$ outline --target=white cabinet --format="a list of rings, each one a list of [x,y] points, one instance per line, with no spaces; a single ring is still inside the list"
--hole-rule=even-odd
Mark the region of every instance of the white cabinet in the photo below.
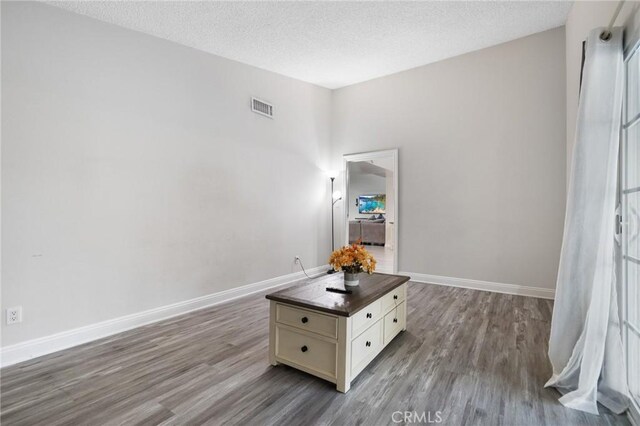
[[[394,307],[385,315],[384,320],[384,345],[388,344],[396,335],[406,327],[404,318],[406,317],[406,312],[405,307],[407,303],[403,302],[398,305]]]
[[[383,343],[383,326],[382,321],[378,321],[373,324],[359,336],[352,340],[351,345],[351,377],[355,377],[371,362],[384,346]]]
[[[322,378],[336,384],[339,391],[345,392],[349,390],[351,381],[376,357],[393,338],[406,328],[406,283],[382,295],[349,317],[329,314],[291,305],[278,301],[271,300],[270,334],[270,360],[273,365],[280,363],[286,364]]]

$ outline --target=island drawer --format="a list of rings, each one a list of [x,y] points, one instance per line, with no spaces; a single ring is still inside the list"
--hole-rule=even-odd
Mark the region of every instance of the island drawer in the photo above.
[[[395,307],[401,303],[406,299],[406,284],[403,284],[385,295],[381,299],[382,307],[382,311],[385,315],[391,309]]]
[[[385,315],[384,320],[384,345],[386,346],[399,332],[405,328],[405,315],[406,303],[402,302]]]
[[[325,336],[333,338],[337,338],[337,333],[338,321],[337,317],[281,304],[277,304],[276,311],[276,322],[289,325],[300,329],[316,333]]]
[[[382,318],[381,313],[381,301],[382,300],[378,299],[365,307],[355,314],[352,318],[352,336],[355,337],[362,333],[362,332],[366,330],[373,324]]]
[[[292,363],[299,367],[310,372],[318,374],[322,377],[335,379],[337,366],[336,365],[337,343],[333,342],[321,337],[314,337],[309,334],[302,331],[298,332],[286,326],[276,325],[276,348],[275,352],[276,358],[287,363]]]
[[[378,320],[377,322],[356,338],[351,343],[351,373],[352,377],[356,377],[373,358],[379,353],[383,346],[383,321]]]

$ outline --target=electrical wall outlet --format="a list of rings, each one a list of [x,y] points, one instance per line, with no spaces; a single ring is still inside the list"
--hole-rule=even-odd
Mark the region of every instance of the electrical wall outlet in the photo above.
[[[300,256],[296,255],[295,258],[295,264],[299,264],[300,262]]]
[[[22,322],[22,308],[23,307],[19,306],[17,307],[7,308],[6,313],[6,324],[9,325]]]

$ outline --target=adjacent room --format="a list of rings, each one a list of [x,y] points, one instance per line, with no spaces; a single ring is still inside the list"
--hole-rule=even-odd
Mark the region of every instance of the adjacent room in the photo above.
[[[259,1],[2,1],[1,6],[1,247],[0,422],[4,425],[535,425],[640,425],[640,1]]]
[[[386,273],[393,273],[398,271],[394,269],[395,261],[394,250],[395,200],[394,196],[395,188],[393,155],[366,161],[348,161],[345,170],[345,180],[347,184],[346,199],[350,207],[344,209],[347,214],[348,244],[355,243],[365,245],[368,252],[372,254],[376,260],[376,271]]]

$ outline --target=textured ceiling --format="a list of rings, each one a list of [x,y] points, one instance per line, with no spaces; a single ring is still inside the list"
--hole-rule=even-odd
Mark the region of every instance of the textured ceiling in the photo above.
[[[564,1],[514,1],[504,2],[482,1],[458,2],[170,2],[99,1],[54,2],[47,3],[75,12],[172,41],[281,74],[330,88],[337,88],[412,68],[563,25],[572,3]]]

